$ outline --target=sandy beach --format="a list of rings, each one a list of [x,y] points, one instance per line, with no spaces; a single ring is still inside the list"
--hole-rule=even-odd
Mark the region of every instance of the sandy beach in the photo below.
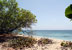
[[[35,44],[34,47],[30,48],[26,48],[25,50],[62,50],[61,45],[60,45],[63,40],[55,39],[51,39],[53,42],[53,44],[47,44],[43,46],[41,45]],[[36,38],[38,40],[41,38],[39,37],[33,37]]]
[[[34,46],[30,48],[24,48],[21,50],[72,50],[69,48],[64,48],[61,46],[61,42],[65,41],[63,40],[55,39],[49,38],[54,42],[52,44],[40,45],[37,44],[39,43],[34,44]],[[14,50],[16,49],[6,47],[6,49],[4,46],[4,49],[0,43],[0,50]],[[37,40],[41,39],[41,37],[32,37],[35,38]],[[25,36],[23,35],[16,35],[19,36]]]
[[[43,46],[41,45],[35,44],[34,47],[30,48],[25,48],[25,50],[72,50],[72,49],[71,49],[67,47],[65,48],[61,46],[61,42],[65,41],[63,40],[50,38],[53,42],[53,44],[47,44]],[[36,38],[38,40],[42,38],[40,37],[33,37]]]

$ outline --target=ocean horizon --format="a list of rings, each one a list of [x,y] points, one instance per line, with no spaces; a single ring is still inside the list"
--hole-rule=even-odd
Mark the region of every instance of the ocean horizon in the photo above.
[[[32,34],[33,33],[32,35],[30,32],[29,36],[31,34],[32,36],[36,36],[49,38],[61,39],[62,40],[72,41],[72,30],[32,30]],[[28,34],[25,33],[19,32],[26,35]]]

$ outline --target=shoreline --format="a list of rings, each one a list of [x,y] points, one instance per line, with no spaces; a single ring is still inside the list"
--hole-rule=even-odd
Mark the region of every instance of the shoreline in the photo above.
[[[47,37],[37,36],[32,36],[35,37],[44,38],[53,39],[60,40],[67,41],[71,41],[72,43],[72,40],[68,40],[56,38]]]
[[[72,42],[71,40],[67,40],[56,38],[47,37],[37,36],[32,35],[32,37],[37,38],[45,38],[52,39],[64,41],[71,41]],[[19,36],[24,36],[28,37],[28,35],[20,34],[16,35]]]

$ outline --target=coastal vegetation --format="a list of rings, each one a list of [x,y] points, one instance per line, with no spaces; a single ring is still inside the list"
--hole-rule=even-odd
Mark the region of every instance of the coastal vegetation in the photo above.
[[[29,48],[34,47],[35,44],[43,46],[44,45],[48,44],[52,44],[53,43],[51,39],[43,38],[37,40],[33,37],[25,37],[19,36],[15,36],[13,37],[9,39],[8,38],[6,42],[8,43],[1,45],[4,47],[10,47],[14,49],[18,49]]]
[[[63,41],[61,44],[62,47],[68,47],[72,49],[72,42],[68,41]]]
[[[36,16],[28,10],[22,9],[24,8],[19,8],[18,6],[18,2],[17,4],[16,0],[0,0],[0,34],[5,34],[3,33],[7,34],[11,33],[15,30],[21,30],[21,28],[31,28],[31,26],[32,24],[37,22]]]
[[[38,40],[38,44],[40,45],[51,44],[53,43],[51,39],[44,38],[40,38],[42,39]]]
[[[8,43],[3,45],[3,46],[15,48],[19,48],[28,47],[34,46],[32,45],[36,43],[36,40],[34,38],[30,37],[25,37],[17,36],[17,34],[14,34],[14,31],[21,31],[22,28],[31,28],[31,25],[37,22],[36,16],[28,10],[22,9],[24,8],[19,8],[18,3],[17,4],[16,0],[0,0],[0,43],[6,42]],[[9,46],[6,46],[7,45]]]
[[[15,37],[9,40],[8,41],[9,45],[8,43],[8,47],[17,48],[21,48],[28,47],[32,47],[36,42],[36,40],[34,38],[30,37],[22,37],[19,36]]]

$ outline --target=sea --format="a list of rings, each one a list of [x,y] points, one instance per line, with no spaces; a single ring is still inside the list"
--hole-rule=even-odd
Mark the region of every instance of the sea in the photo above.
[[[31,32],[27,31],[26,30],[26,34],[25,31],[19,32],[22,34],[29,35],[42,37],[51,38],[59,39],[63,40],[72,41],[72,30],[32,30]]]

